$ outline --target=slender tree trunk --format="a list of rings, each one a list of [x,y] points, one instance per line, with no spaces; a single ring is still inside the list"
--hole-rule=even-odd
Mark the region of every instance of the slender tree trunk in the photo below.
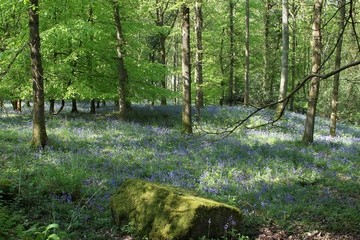
[[[161,36],[160,39],[160,62],[163,66],[163,68],[166,69],[166,36]],[[161,85],[163,89],[167,89],[167,84],[165,70],[164,70],[164,74],[161,81]],[[162,96],[161,99],[161,105],[167,105],[167,100],[165,96]]]
[[[50,102],[49,111],[50,114],[54,114],[55,112],[55,99],[50,99],[49,102]]]
[[[11,101],[13,108],[14,112],[15,111],[21,112],[22,110],[22,101],[21,99],[17,99],[12,101]]]
[[[291,58],[291,90],[294,90],[295,86],[295,80],[297,73],[296,58],[297,54],[296,50],[297,46],[297,15],[299,7],[297,5],[296,0],[292,0],[291,12],[292,22],[292,39],[291,44],[292,48],[291,53],[292,51]],[[294,107],[295,97],[291,95],[290,99],[289,108],[290,111],[294,111]]]
[[[59,114],[63,109],[65,105],[65,101],[63,98],[61,101],[61,105],[59,109],[56,113],[57,114]]]
[[[45,114],[44,86],[43,79],[43,71],[41,59],[40,47],[40,43],[39,22],[38,0],[30,0],[29,15],[30,44],[31,71],[32,75],[33,89],[33,130],[32,145],[36,147],[40,147],[44,148],[46,146],[48,138],[46,133]]]
[[[183,4],[182,9],[182,68],[183,90],[183,101],[182,120],[183,126],[185,133],[192,133],[192,129],[191,106],[191,76],[190,53],[190,16],[189,7],[185,4]]]
[[[117,44],[116,51],[117,49],[118,66],[119,88],[119,113],[120,117],[125,117],[125,116],[127,112],[127,87],[128,77],[127,70],[125,66],[124,59],[125,54],[124,50],[125,42],[122,29],[121,21],[120,17],[119,4],[117,0],[114,0],[113,6],[114,14],[114,18],[116,29],[116,36]]]
[[[203,78],[202,63],[203,59],[202,34],[203,21],[202,8],[202,0],[197,0],[195,4],[195,11],[196,23],[195,27],[196,37],[196,50],[195,71],[196,93],[196,106],[198,114],[197,114],[199,118],[200,116],[200,109],[204,106],[203,91],[202,85],[203,83]]]
[[[339,73],[335,75],[334,76],[333,84],[332,97],[331,110],[332,110],[330,118],[330,136],[334,137],[336,136],[337,114],[337,110],[339,94],[339,87],[340,73]],[[346,0],[338,0],[338,6],[340,10],[339,28],[338,30],[340,39],[339,40],[336,51],[335,65],[335,69],[336,69],[340,68],[341,64],[341,59],[342,47],[343,39],[342,32],[343,34],[343,29],[345,26],[345,18],[346,10],[345,8]]]
[[[280,83],[279,96],[278,100],[281,101],[286,98],[287,94],[288,80],[288,69],[289,47],[289,28],[288,24],[289,8],[288,0],[282,0],[282,46],[281,67],[281,79]],[[283,113],[287,103],[287,101],[282,101],[278,106],[277,111],[277,115],[279,116]]]
[[[95,114],[96,112],[96,103],[95,99],[91,99],[90,106],[91,104],[90,108],[90,112],[91,114]]]
[[[77,106],[77,101],[74,97],[72,100],[72,106],[71,113],[78,113],[79,112]]]
[[[250,92],[249,94],[250,88],[249,72],[250,68],[250,46],[249,31],[250,31],[249,27],[250,9],[249,4],[249,0],[246,0],[246,4],[245,6],[246,10],[245,23],[245,65],[244,84],[244,105],[246,106],[250,104]]]
[[[173,78],[172,80],[173,88],[173,92],[176,93],[178,89],[177,84],[178,86],[179,73],[178,75],[177,69],[179,64],[178,61],[179,57],[178,50],[179,46],[178,48],[179,43],[177,39],[178,38],[175,38],[174,43],[174,47],[173,64],[173,70],[174,72],[172,78]],[[177,99],[175,96],[174,101],[175,106],[177,103]]]
[[[320,72],[321,64],[321,53],[322,49],[321,42],[321,9],[322,11],[323,0],[314,0],[314,12],[312,29],[312,73],[315,74]],[[317,104],[319,92],[320,82],[320,77],[315,77],[311,79],[308,103],[308,107],[306,117],[304,133],[302,140],[305,144],[309,144],[313,143],[315,121]]]
[[[269,74],[269,65],[270,49],[270,45],[269,41],[270,41],[269,37],[270,27],[270,14],[271,4],[270,0],[266,0],[265,4],[264,25],[264,54],[263,58],[264,62],[264,72],[262,86],[263,97],[262,101],[264,105],[265,104],[272,98],[269,96],[270,89],[269,91],[269,81],[270,83]]]
[[[235,90],[234,83],[234,78],[235,58],[235,41],[234,34],[235,36],[234,27],[234,18],[235,4],[233,0],[229,0],[229,25],[230,45],[229,54],[230,58],[229,67],[229,78],[228,99],[228,104],[231,105],[233,104],[235,98],[234,95],[234,88]]]

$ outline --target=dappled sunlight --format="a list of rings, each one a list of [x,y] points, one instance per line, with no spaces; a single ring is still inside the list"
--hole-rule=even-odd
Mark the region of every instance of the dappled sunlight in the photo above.
[[[346,125],[339,125],[339,136],[332,138],[317,133],[314,144],[306,147],[300,143],[303,115],[289,113],[275,126],[256,129],[239,129],[231,135],[225,138],[199,131],[192,135],[183,135],[178,127],[171,128],[159,123],[147,125],[137,121],[121,121],[111,116],[80,115],[76,117],[67,114],[54,116],[48,119],[48,128],[50,143],[46,150],[31,151],[27,144],[31,136],[31,118],[22,115],[6,118],[0,122],[0,126],[4,129],[0,134],[3,173],[17,182],[19,178],[24,179],[21,187],[24,197],[32,200],[38,193],[57,204],[57,209],[70,208],[78,204],[85,206],[75,211],[81,215],[80,222],[86,224],[95,217],[86,217],[96,213],[100,219],[108,209],[106,199],[115,192],[120,184],[130,177],[168,184],[193,191],[200,195],[232,205],[241,209],[248,220],[256,219],[257,224],[262,224],[263,219],[268,219],[285,228],[303,228],[324,229],[328,231],[356,231],[356,215],[360,193],[359,189],[360,153],[358,128]],[[210,130],[221,129],[222,124],[231,118],[236,119],[245,115],[251,110],[238,107],[217,108],[213,106],[202,110],[203,120]],[[143,111],[152,111],[147,116],[151,118],[154,111],[166,113],[168,118],[177,118],[178,108],[172,115],[172,107],[161,106],[161,110],[145,107]],[[72,226],[72,218],[63,218]],[[316,217],[319,213],[329,216]],[[141,113],[141,106],[136,106],[137,110]],[[342,208],[346,213],[340,213]],[[342,230],[339,225],[345,226]]]

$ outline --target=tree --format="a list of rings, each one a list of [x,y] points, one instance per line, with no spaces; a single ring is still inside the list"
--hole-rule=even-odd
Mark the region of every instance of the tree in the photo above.
[[[156,0],[155,4],[156,6],[156,12],[155,16],[152,16],[158,29],[158,30],[153,37],[152,35],[150,39],[153,50],[152,57],[152,61],[155,61],[155,58],[162,65],[163,69],[163,74],[162,78],[161,83],[162,88],[167,89],[166,74],[166,57],[167,53],[166,48],[166,41],[173,28],[177,18],[178,12],[173,10],[170,5],[171,1],[169,0],[165,1],[161,0]],[[161,96],[161,105],[166,105],[167,103],[165,96]]]
[[[229,75],[228,86],[229,84],[228,91],[228,102],[231,106],[234,100],[235,78],[235,74],[234,76],[235,70],[235,36],[234,19],[235,3],[233,0],[229,0],[229,41],[230,39],[229,54],[230,58],[229,65]]]
[[[250,90],[250,82],[249,78],[250,64],[250,30],[249,21],[250,15],[250,11],[249,0],[246,0],[245,9],[246,9],[245,20],[245,65],[244,84],[244,105],[246,105],[246,106],[250,104],[250,98],[249,94]]]
[[[338,25],[339,39],[337,44],[335,60],[335,69],[338,69],[341,65],[341,58],[343,39],[343,33],[345,25],[345,14],[346,12],[345,7],[346,1],[344,0],[338,0],[338,7],[340,11],[340,17]],[[337,136],[336,135],[337,111],[339,92],[340,72],[339,74],[334,75],[333,84],[332,97],[331,110],[332,110],[330,118],[330,135],[333,137]]]
[[[264,55],[263,59],[264,61],[264,70],[262,88],[263,96],[263,100],[261,100],[265,103],[271,99],[272,95],[270,89],[272,89],[270,82],[271,81],[269,75],[270,67],[269,69],[270,55],[270,33],[270,11],[272,7],[270,0],[266,0],[265,3],[264,25]]]
[[[286,98],[287,94],[288,80],[288,69],[289,47],[289,28],[288,23],[289,9],[288,0],[282,0],[282,46],[281,67],[281,79],[280,83],[279,96],[278,100],[282,102],[278,105],[277,113],[278,115],[282,115],[284,111],[286,105],[286,101],[281,101]]]
[[[312,30],[312,38],[311,42],[312,46],[312,74],[319,74],[321,67],[321,55],[322,51],[321,34],[321,14],[322,10],[323,0],[314,0],[314,4]],[[316,112],[317,103],[319,94],[320,81],[320,77],[314,76],[311,81],[310,86],[308,101],[308,107],[306,115],[305,126],[304,132],[302,140],[304,144],[309,144],[313,143]]]
[[[38,0],[30,0],[29,13],[30,46],[31,71],[32,75],[33,91],[33,132],[32,145],[36,147],[40,147],[44,148],[47,143],[47,137],[45,121],[45,109],[44,92],[43,71],[41,59],[40,44],[39,21],[39,8]]]
[[[119,4],[117,0],[114,0],[113,3],[114,18],[116,29],[116,34],[117,46],[116,46],[118,65],[118,71],[119,85],[118,89],[119,97],[119,111],[120,117],[124,117],[126,115],[127,111],[127,87],[128,77],[127,70],[125,66],[124,59],[125,51],[124,53],[125,42],[121,22],[119,8]]]
[[[183,91],[183,101],[182,120],[183,126],[185,133],[192,133],[192,129],[191,106],[191,85],[190,50],[190,13],[189,8],[185,3],[182,6],[182,69]]]
[[[202,66],[203,62],[203,58],[202,33],[203,24],[202,5],[202,0],[197,0],[195,4],[195,24],[196,42],[195,71],[196,93],[196,107],[198,112],[198,116],[200,116],[200,108],[204,107],[203,90],[202,86],[203,82],[203,70]]]

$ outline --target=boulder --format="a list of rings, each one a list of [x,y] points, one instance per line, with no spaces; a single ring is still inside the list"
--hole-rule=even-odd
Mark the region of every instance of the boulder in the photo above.
[[[205,236],[209,238],[218,238],[225,235],[233,229],[239,230],[242,217],[240,210],[231,206],[211,200],[199,197],[187,191],[170,186],[134,179],[129,179],[124,182],[110,200],[111,210],[113,219],[116,225],[120,227],[130,224],[134,229],[136,235],[158,240],[195,239]]]

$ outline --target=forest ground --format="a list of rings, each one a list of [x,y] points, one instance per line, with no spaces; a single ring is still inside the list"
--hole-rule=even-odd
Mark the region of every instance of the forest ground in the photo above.
[[[304,120],[304,115],[288,112],[283,120],[272,126],[253,129],[240,128],[226,138],[221,132],[249,114],[253,109],[238,106],[230,107],[208,106],[202,110],[201,121],[194,124],[194,135],[181,134],[181,106],[156,106],[134,105],[127,120],[118,120],[114,106],[101,107],[96,114],[88,114],[88,105],[82,105],[80,109],[82,113],[72,114],[65,108],[61,114],[47,116],[47,126],[49,145],[44,151],[30,148],[32,124],[30,110],[24,109],[23,113],[2,112],[0,116],[0,185],[7,186],[0,194],[0,239],[33,239],[40,236],[44,239],[53,232],[62,239],[120,239],[120,236],[133,234],[130,225],[119,230],[113,225],[109,208],[109,198],[126,178],[137,178],[164,183],[196,191],[200,195],[240,208],[244,214],[243,230],[240,235],[229,234],[226,239],[264,239],[360,239],[360,127],[340,123],[338,127],[338,135],[335,139],[328,136],[328,119],[317,118],[315,143],[305,147],[301,142]],[[274,115],[273,111],[265,110],[244,125],[249,127],[266,121]]]

